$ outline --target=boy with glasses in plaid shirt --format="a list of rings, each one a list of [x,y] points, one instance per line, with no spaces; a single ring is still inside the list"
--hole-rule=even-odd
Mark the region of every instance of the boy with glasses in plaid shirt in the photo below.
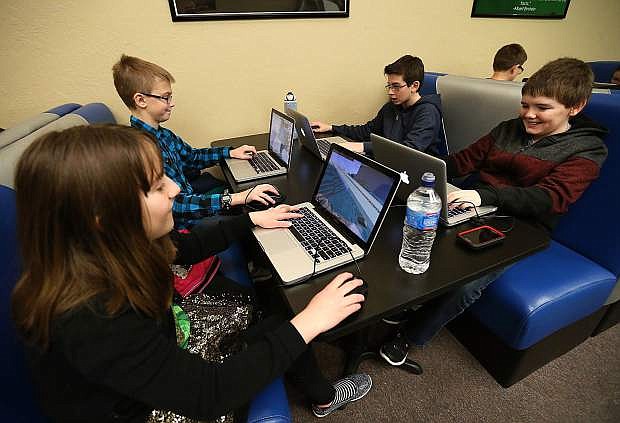
[[[124,55],[113,67],[114,84],[119,95],[131,113],[130,121],[131,126],[152,134],[157,140],[163,156],[165,173],[180,187],[180,193],[176,196],[173,208],[176,229],[189,229],[204,217],[215,214],[221,210],[252,201],[257,201],[265,205],[275,203],[268,193],[278,194],[276,188],[268,184],[261,184],[250,190],[232,194],[210,193],[223,190],[222,182],[205,173],[201,175],[203,169],[218,163],[220,159],[230,157],[245,160],[250,159],[256,151],[254,146],[244,145],[235,149],[228,147],[206,148],[193,148],[170,130],[159,125],[169,119],[175,105],[172,94],[171,85],[175,81],[172,75],[160,66],[135,57]]]

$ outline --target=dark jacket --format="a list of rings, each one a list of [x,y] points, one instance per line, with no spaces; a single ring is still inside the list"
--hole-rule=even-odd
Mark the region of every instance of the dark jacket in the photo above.
[[[478,178],[473,187],[481,195],[482,205],[496,205],[505,213],[535,221],[550,229],[555,225],[558,216],[566,212],[571,204],[578,200],[585,190],[598,176],[602,165],[607,156],[607,149],[602,140],[608,131],[581,113],[569,121],[572,127],[566,132],[545,137],[532,144],[520,118],[502,122],[489,133],[465,149],[450,156],[447,162],[449,176],[459,176],[475,173]]]
[[[143,422],[152,409],[166,409],[195,419],[213,419],[246,404],[271,381],[283,374],[306,348],[304,340],[290,322],[286,321],[272,330],[267,331],[243,352],[233,355],[222,363],[211,363],[178,347],[173,314],[169,311],[159,320],[148,318],[130,308],[116,316],[106,317],[100,302],[95,301],[88,307],[83,307],[68,314],[57,320],[53,327],[50,347],[45,352],[33,347],[27,350],[29,360],[45,413],[55,421],[70,422]],[[247,233],[252,223],[246,215],[213,223],[208,227],[197,225],[189,235],[175,235],[179,253],[178,264],[194,262],[227,247],[229,242]]]
[[[439,136],[441,125],[441,106],[440,97],[436,94],[422,96],[413,106],[406,108],[394,105],[390,102],[386,103],[379,111],[375,118],[363,125],[332,125],[333,132],[364,143],[364,150],[367,154],[372,152],[372,145],[370,141],[370,134],[373,133],[403,144],[429,154],[438,155],[443,149],[439,147],[440,140]]]

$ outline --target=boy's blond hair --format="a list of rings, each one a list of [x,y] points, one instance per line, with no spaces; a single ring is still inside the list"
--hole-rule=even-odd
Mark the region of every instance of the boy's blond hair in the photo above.
[[[131,110],[135,109],[135,103],[133,97],[135,93],[149,93],[157,79],[167,81],[171,84],[175,82],[174,78],[168,71],[156,64],[134,57],[123,54],[118,62],[112,67],[115,88],[125,105]]]
[[[591,95],[594,77],[589,65],[579,59],[571,58],[560,58],[546,64],[532,75],[527,81],[522,89],[522,95],[529,95],[535,97],[542,96],[552,98],[568,108],[575,107],[587,102]]]

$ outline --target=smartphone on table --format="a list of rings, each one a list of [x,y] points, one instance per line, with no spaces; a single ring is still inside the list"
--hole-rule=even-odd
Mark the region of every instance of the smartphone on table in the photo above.
[[[485,225],[463,231],[457,234],[457,239],[469,247],[475,249],[485,248],[500,243],[505,239],[506,235],[500,231],[488,225]]]

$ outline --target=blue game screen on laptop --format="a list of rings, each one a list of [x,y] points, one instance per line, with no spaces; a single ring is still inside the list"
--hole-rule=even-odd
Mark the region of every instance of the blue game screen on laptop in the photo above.
[[[316,200],[320,205],[365,242],[369,239],[390,193],[394,181],[388,176],[355,159],[344,156],[333,150],[316,195]]]

